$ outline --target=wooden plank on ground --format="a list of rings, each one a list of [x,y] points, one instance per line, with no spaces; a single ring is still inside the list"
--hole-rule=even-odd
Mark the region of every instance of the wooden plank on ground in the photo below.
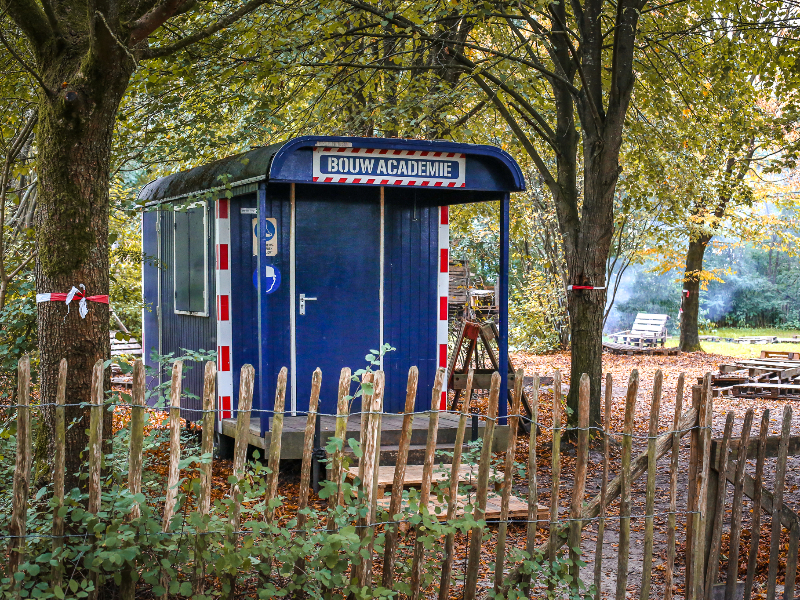
[[[379,466],[378,471],[378,498],[382,498],[386,494],[392,492],[393,487],[395,470],[395,466]],[[424,465],[407,465],[405,468],[404,489],[413,488],[419,488],[422,484]],[[466,465],[462,464],[459,469],[459,482],[473,484],[477,481],[478,465]],[[433,483],[450,482],[451,464],[436,465],[433,475]],[[503,474],[491,469],[490,478],[494,483],[496,490],[500,486],[503,480]],[[358,467],[352,467],[347,470],[346,476],[349,481],[354,481],[358,474]]]
[[[499,493],[488,493],[487,498],[487,506],[484,519],[490,524],[500,518],[502,497]],[[509,519],[519,519],[528,520],[528,504],[512,495],[509,500]],[[430,498],[428,505],[431,514],[435,515],[439,521],[447,521],[447,501],[439,502],[437,498]],[[475,495],[460,494],[457,498],[454,514],[454,519],[463,516],[465,507],[475,501]],[[544,522],[549,519],[549,508],[539,504],[537,519]],[[381,510],[389,510],[390,497],[378,499],[378,505]],[[402,503],[403,508],[408,506],[408,500],[404,499]]]

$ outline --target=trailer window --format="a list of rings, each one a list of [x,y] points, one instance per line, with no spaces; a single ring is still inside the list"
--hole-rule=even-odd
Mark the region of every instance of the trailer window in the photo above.
[[[174,254],[173,265],[174,287],[174,309],[176,313],[208,316],[207,299],[207,284],[208,280],[207,267],[207,235],[206,202],[200,202],[187,209],[174,211]]]

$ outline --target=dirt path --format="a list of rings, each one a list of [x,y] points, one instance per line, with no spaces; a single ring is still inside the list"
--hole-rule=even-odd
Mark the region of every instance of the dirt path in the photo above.
[[[639,369],[640,383],[634,420],[634,457],[646,449],[653,380],[657,369],[661,369],[665,377],[659,421],[659,433],[671,429],[675,408],[675,395],[679,373],[685,373],[684,410],[691,402],[691,388],[706,372],[717,371],[719,364],[730,359],[722,356],[694,353],[670,357],[635,357],[604,355],[604,371],[613,375],[611,434],[620,439],[628,377],[633,368]],[[757,437],[762,410],[770,408],[770,435],[779,435],[785,402],[718,397],[714,402],[713,437],[722,438],[727,411],[735,415],[733,436],[740,436],[745,413],[751,407],[755,414],[751,435]],[[667,544],[667,515],[669,511],[669,454],[660,460],[656,480],[653,591],[653,597],[664,597],[664,566]],[[633,499],[628,584],[629,594],[639,589],[644,558],[645,475],[633,484]],[[542,431],[537,444],[540,503],[550,504],[550,465],[552,386],[542,388],[540,395],[540,420]],[[688,435],[682,441],[678,471],[676,533],[679,566],[675,570],[675,590],[679,596],[683,595],[683,546],[685,542],[688,478]],[[605,597],[613,597],[616,587],[618,564],[618,504],[614,504],[607,522],[601,566],[601,589]],[[524,367],[526,375],[552,376],[556,367],[562,371],[563,394],[569,390],[569,354],[535,356],[518,353],[513,357],[516,368]],[[785,501],[796,512],[800,507],[800,457],[788,459]],[[583,558],[589,564],[582,569],[582,580],[593,583],[597,526],[585,528],[582,543]],[[564,451],[562,455],[562,483],[560,497],[561,513],[566,519],[575,454]],[[587,499],[599,492],[602,454],[592,450],[587,483]],[[775,468],[773,459],[765,467],[765,479],[768,489],[773,489]],[[620,462],[619,447],[612,448],[610,479],[614,477]],[[765,581],[766,565],[770,555],[759,556],[758,580]],[[796,436],[800,428],[800,407],[795,407],[791,430]],[[523,461],[527,453],[527,440],[523,440],[517,454],[517,461]],[[751,505],[745,503],[743,529],[749,529]],[[724,518],[723,538],[729,529],[731,516],[729,511]],[[719,581],[725,581],[726,566],[722,563]],[[754,461],[749,461],[747,471],[754,475]],[[732,488],[728,486],[728,507],[732,499]],[[723,559],[727,554],[727,542],[723,540]],[[524,493],[527,486],[520,481],[519,491]],[[762,523],[769,523],[768,515],[762,515]]]

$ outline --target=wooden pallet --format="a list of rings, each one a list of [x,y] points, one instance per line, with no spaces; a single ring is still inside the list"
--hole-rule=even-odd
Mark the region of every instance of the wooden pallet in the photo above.
[[[509,519],[527,519],[528,513],[528,503],[520,500],[512,494],[509,499]],[[500,519],[501,497],[499,493],[490,493],[487,498],[487,506],[484,518],[489,521]],[[446,520],[447,502],[439,502],[437,498],[432,497],[429,503],[430,512],[437,515],[438,520],[442,521]],[[462,516],[464,512],[464,507],[475,501],[475,495],[459,495],[457,499],[456,512],[456,517]],[[544,527],[549,521],[549,509],[539,504],[537,508],[537,518],[540,527]],[[384,510],[388,510],[391,497],[385,497],[377,500],[378,506]],[[404,508],[408,505],[408,501],[404,498],[403,503]]]
[[[767,344],[778,343],[778,336],[744,336],[735,339],[734,342],[741,344]]]
[[[734,385],[732,391],[734,396],[746,398],[760,398],[800,400],[800,385],[794,384],[756,383],[746,383],[748,384]]]
[[[678,347],[652,347],[648,348],[631,345],[608,342],[603,342],[603,348],[614,354],[627,355],[661,355],[668,356],[677,355],[681,352]]]
[[[762,359],[739,360],[731,364],[721,364],[719,368],[720,374],[729,375],[735,373],[740,376],[746,369],[749,378],[755,382],[765,382],[770,379],[776,379],[776,383],[787,382],[799,376],[800,376],[800,361],[788,360],[780,358],[760,358]]]
[[[392,491],[395,470],[395,466],[380,466],[378,474],[378,487],[377,498],[382,498]],[[423,465],[407,465],[404,480],[404,488],[418,488],[422,485]],[[478,465],[462,465],[459,472],[459,482],[472,484],[477,478]],[[450,481],[451,464],[434,466],[433,483]],[[499,490],[503,477],[501,473],[490,470],[490,481],[494,481],[495,490]],[[346,476],[349,481],[354,481],[358,475],[358,467],[347,469]]]
[[[760,355],[761,359],[778,358],[790,360],[800,360],[800,352],[774,351],[762,350]],[[800,341],[799,339],[794,341]]]

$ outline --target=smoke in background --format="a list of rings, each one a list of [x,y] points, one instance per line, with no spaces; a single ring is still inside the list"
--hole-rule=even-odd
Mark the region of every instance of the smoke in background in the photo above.
[[[707,251],[703,266],[723,281],[709,280],[700,297],[700,318],[703,323],[732,327],[771,327],[800,330],[800,259],[778,250],[747,247],[724,246]],[[669,315],[668,330],[672,336],[678,332],[682,272],[672,271],[662,274],[652,273],[655,263],[630,266],[623,276],[603,332],[609,334],[630,328],[638,312],[665,314]]]

